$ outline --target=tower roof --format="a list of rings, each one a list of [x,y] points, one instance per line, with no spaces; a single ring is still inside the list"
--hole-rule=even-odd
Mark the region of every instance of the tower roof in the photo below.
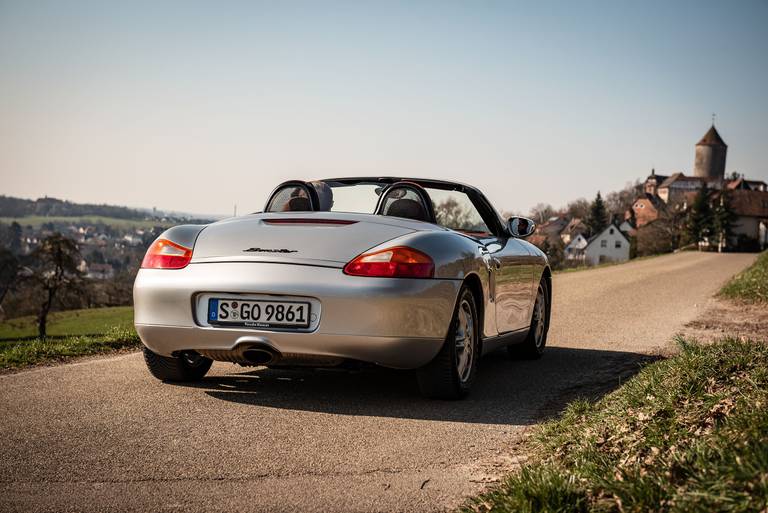
[[[713,124],[707,132],[697,144],[697,146],[722,146],[727,147],[726,143],[723,140]]]

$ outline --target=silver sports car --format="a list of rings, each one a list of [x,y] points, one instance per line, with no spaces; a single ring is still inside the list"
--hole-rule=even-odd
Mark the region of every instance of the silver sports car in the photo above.
[[[480,356],[505,345],[512,354],[538,359],[546,344],[552,291],[551,274],[546,255],[523,239],[534,231],[533,221],[515,216],[504,222],[481,192],[470,186],[446,181],[387,177],[365,177],[285,182],[272,191],[263,212],[232,218],[207,225],[182,225],[168,229],[149,247],[134,285],[135,323],[150,373],[165,381],[201,380],[214,360],[269,367],[378,365],[398,369],[415,369],[423,395],[440,398],[464,397],[475,379]]]

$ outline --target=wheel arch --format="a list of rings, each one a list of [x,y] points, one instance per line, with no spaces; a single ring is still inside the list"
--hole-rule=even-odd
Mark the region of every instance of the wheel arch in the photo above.
[[[549,266],[546,266],[543,271],[541,280],[545,282],[546,286],[547,302],[548,307],[546,311],[547,315],[546,323],[549,324],[551,318],[552,304],[552,272]]]
[[[484,294],[481,279],[476,273],[472,272],[467,275],[464,280],[464,283],[472,294],[475,301],[478,318],[478,330],[479,336],[480,354],[482,354],[482,347],[484,334],[485,310]]]

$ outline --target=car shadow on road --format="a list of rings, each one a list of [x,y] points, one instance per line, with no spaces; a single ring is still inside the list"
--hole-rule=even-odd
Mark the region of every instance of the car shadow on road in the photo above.
[[[423,399],[419,396],[414,373],[379,369],[354,372],[319,370],[295,370],[259,369],[231,374],[209,376],[200,382],[184,385],[204,390],[209,397],[251,406],[346,415],[384,417],[458,422],[521,425],[531,424],[561,412],[567,403],[578,397],[596,399],[614,389],[633,375],[645,364],[660,357],[636,353],[550,347],[540,361],[511,360],[503,351],[488,355],[482,360],[480,372],[469,397],[462,401],[440,401]]]

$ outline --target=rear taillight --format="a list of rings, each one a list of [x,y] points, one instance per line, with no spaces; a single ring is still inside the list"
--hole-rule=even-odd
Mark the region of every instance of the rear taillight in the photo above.
[[[192,250],[166,239],[158,239],[149,247],[141,265],[142,268],[164,269],[180,269],[186,267],[190,261],[192,256]]]
[[[400,246],[360,255],[350,262],[344,268],[344,273],[355,276],[378,277],[409,278],[431,278],[434,274],[434,262],[429,256],[415,249]]]

